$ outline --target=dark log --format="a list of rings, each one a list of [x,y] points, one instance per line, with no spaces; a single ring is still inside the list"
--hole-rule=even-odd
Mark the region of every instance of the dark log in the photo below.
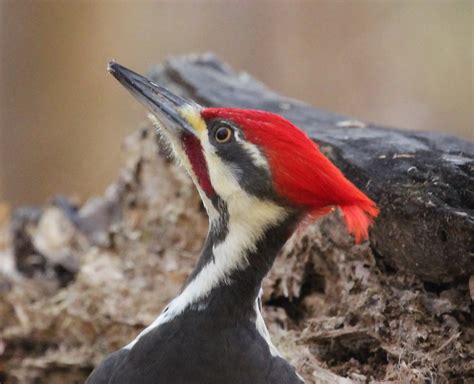
[[[194,99],[205,106],[219,106],[261,109],[281,114],[306,131],[321,147],[325,154],[340,167],[347,176],[378,203],[382,211],[371,232],[371,244],[375,254],[381,262],[397,270],[415,274],[425,281],[433,283],[447,283],[466,278],[474,272],[474,144],[455,137],[439,133],[410,131],[383,127],[358,121],[347,117],[323,111],[298,101],[277,94],[247,74],[236,72],[213,55],[174,57],[151,71],[151,76],[176,92]]]

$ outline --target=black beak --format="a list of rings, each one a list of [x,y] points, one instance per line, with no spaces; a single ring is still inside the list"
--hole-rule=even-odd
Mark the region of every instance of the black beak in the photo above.
[[[176,95],[165,88],[142,76],[112,61],[108,66],[108,70],[131,94],[154,114],[167,130],[173,133],[180,134],[186,132],[196,135],[194,129],[188,121],[183,116],[180,112],[187,108],[192,108],[198,111],[201,107],[192,101]]]

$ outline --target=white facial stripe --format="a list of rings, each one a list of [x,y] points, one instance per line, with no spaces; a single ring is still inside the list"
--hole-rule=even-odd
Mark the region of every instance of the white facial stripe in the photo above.
[[[250,156],[251,160],[256,167],[262,168],[269,171],[269,167],[268,162],[265,156],[261,152],[259,148],[254,144],[249,142],[242,139],[240,133],[236,131],[235,136],[236,140],[237,140],[247,153]]]
[[[241,189],[231,170],[228,166],[225,165],[217,154],[215,148],[209,141],[207,133],[203,132],[200,136],[201,144],[204,150],[204,155],[208,166],[209,176],[215,191],[225,202],[234,193],[238,193]]]
[[[242,191],[240,194],[233,194],[227,201],[227,208],[229,213],[228,234],[225,241],[215,246],[213,250],[216,260],[222,263],[223,269],[229,271],[244,268],[248,262],[244,256],[247,251],[255,251],[256,244],[268,227],[274,225],[283,220],[286,216],[284,209],[271,202],[262,201]]]

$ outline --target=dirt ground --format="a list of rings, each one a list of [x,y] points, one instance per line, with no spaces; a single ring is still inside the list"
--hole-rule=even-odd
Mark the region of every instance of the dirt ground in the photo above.
[[[177,292],[195,263],[207,230],[207,218],[191,182],[182,170],[170,161],[157,144],[152,128],[145,127],[126,139],[124,146],[124,165],[116,181],[99,197],[83,202],[56,196],[44,207],[20,208],[10,215],[6,206],[0,207],[0,383],[82,383],[92,369],[107,354],[125,345],[144,327],[153,321],[165,305]],[[288,242],[264,284],[265,317],[275,344],[296,367],[308,383],[474,383],[474,336],[472,300],[467,280],[449,285],[428,284],[382,265],[368,244],[354,245],[336,213],[302,229]]]

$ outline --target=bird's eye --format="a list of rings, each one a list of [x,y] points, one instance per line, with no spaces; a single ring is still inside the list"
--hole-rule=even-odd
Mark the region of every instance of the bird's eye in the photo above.
[[[233,130],[229,127],[225,126],[221,126],[215,131],[214,136],[215,138],[218,143],[225,143],[229,142],[232,138],[233,134]]]

